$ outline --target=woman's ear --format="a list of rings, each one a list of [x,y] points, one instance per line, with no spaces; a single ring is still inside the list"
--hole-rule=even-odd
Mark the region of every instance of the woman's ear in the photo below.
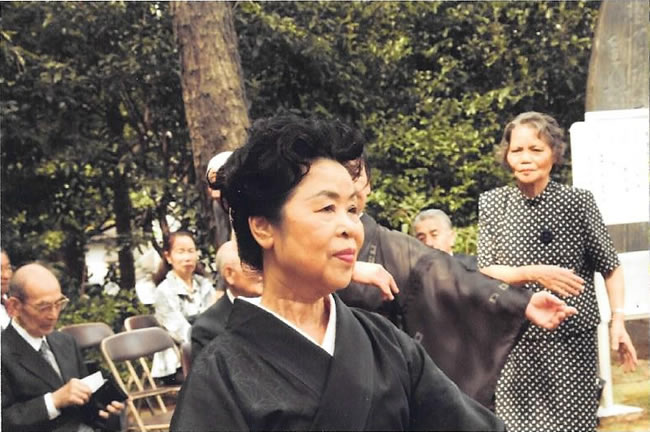
[[[261,216],[251,216],[248,220],[249,225],[252,235],[259,245],[264,249],[270,249],[273,244],[273,228],[270,222],[265,217]]]
[[[164,251],[163,253],[163,257],[166,263],[171,266],[170,255],[169,251]]]

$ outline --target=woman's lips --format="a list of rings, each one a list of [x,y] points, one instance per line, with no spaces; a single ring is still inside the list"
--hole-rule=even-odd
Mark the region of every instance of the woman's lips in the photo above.
[[[356,255],[356,251],[357,250],[349,248],[351,249],[345,249],[338,252],[333,255],[345,262],[349,263],[353,263],[355,261]]]

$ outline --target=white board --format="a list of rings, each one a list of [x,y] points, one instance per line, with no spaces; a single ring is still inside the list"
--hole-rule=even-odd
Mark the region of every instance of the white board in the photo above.
[[[642,109],[602,111],[586,113],[584,122],[573,123],[570,130],[573,177],[573,186],[590,190],[593,193],[606,225],[627,224],[648,222],[650,215],[649,158],[649,109]],[[625,314],[627,319],[638,318],[650,316],[650,252],[646,251],[619,253],[625,276]],[[597,274],[596,285],[601,315],[609,321],[610,312],[603,280]]]
[[[635,109],[586,113],[584,122],[574,123],[570,129],[573,181],[574,186],[587,189],[593,193],[606,225],[610,225],[648,221],[650,214],[648,163],[649,159],[648,134],[648,109]]]

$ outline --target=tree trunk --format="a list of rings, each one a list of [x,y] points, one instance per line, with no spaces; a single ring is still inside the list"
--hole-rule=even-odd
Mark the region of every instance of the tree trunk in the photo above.
[[[113,205],[116,219],[117,242],[119,267],[120,271],[120,288],[126,290],[134,289],[135,285],[135,271],[134,258],[132,250],[132,229],[131,225],[132,213],[132,207],[129,195],[129,185],[126,176],[117,172],[116,168],[113,185],[114,201]]]
[[[209,197],[205,175],[208,162],[216,153],[237,148],[245,142],[249,120],[242,72],[232,14],[232,4],[228,2],[172,2],[174,29],[179,46],[181,65],[181,77],[186,117],[190,134],[196,180],[202,199],[203,214],[209,221],[212,240],[217,247],[229,237],[229,226],[225,215]]]

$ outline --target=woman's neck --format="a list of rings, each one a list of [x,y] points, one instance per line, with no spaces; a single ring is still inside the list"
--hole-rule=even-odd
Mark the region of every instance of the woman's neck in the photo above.
[[[549,183],[551,179],[548,177],[544,179],[537,182],[532,183],[528,183],[516,182],[519,189],[525,196],[529,198],[533,198],[541,194]]]
[[[294,291],[278,289],[271,284],[267,283],[266,279],[263,293],[261,299],[261,305],[281,316],[309,335],[319,343],[322,343],[328,323],[330,303],[327,298],[322,296],[313,298],[297,298]]]
[[[185,274],[181,274],[177,272],[174,270],[172,270],[177,277],[184,282],[187,287],[187,288],[190,293],[193,292],[193,273]]]

